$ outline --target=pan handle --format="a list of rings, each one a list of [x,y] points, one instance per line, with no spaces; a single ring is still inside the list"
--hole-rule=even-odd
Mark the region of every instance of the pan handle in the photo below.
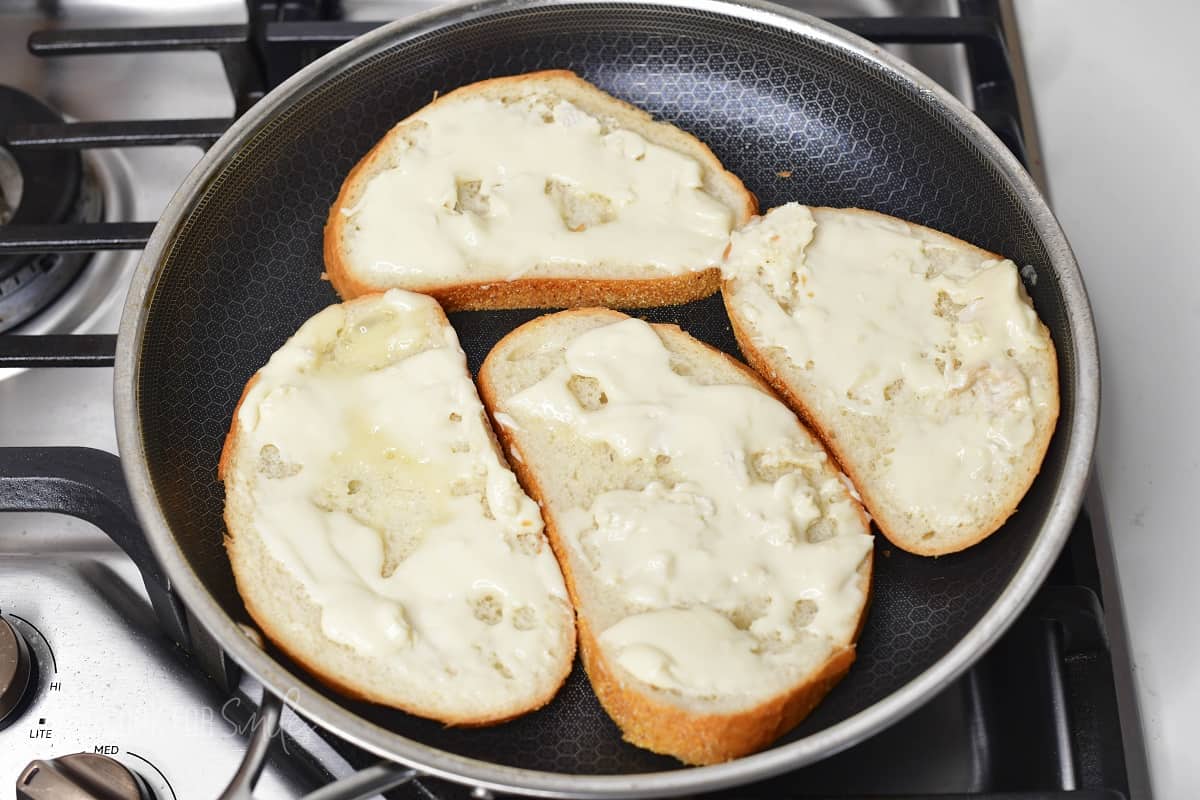
[[[154,609],[165,631],[177,643],[187,647],[189,640],[184,608],[171,590],[170,584],[142,532],[125,484],[118,456],[98,449],[77,447],[0,447],[0,511],[52,512],[70,515],[96,525],[130,556],[140,571]]]
[[[272,742],[279,734],[281,717],[284,704],[280,698],[264,689],[262,700],[254,719],[253,730],[245,755],[236,773],[218,800],[253,800],[253,790],[261,773]],[[305,796],[302,800],[357,800],[370,797],[414,780],[418,776],[415,770],[393,762],[382,761],[328,784]]]
[[[254,720],[252,732],[245,755],[236,773],[217,800],[251,800],[254,788],[263,768],[270,745],[279,732],[279,724],[283,706],[283,700],[264,689],[262,699]]]
[[[414,780],[419,775],[415,770],[394,762],[381,761],[358,772],[340,779],[306,795],[302,800],[357,800],[371,797]]]

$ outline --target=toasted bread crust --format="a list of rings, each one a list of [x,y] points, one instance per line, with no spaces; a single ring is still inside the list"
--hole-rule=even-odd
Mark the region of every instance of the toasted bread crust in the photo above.
[[[754,707],[730,714],[698,714],[667,704],[624,684],[609,665],[585,617],[581,615],[578,622],[582,656],[592,687],[605,710],[619,726],[626,741],[657,753],[673,756],[690,765],[707,765],[731,760],[763,749],[801,722],[846,674],[856,656],[853,645],[835,651],[818,673],[789,692],[777,695]]]
[[[440,282],[402,287],[435,297],[446,311],[521,308],[554,308],[596,305],[635,308],[686,303],[713,294],[720,287],[720,270],[714,267],[675,275],[638,279],[554,278],[538,277],[445,284]],[[324,229],[323,251],[326,277],[343,300],[391,288],[371,284],[357,277],[341,253],[341,240],[348,217],[340,212],[349,205],[348,200],[373,173],[376,161],[390,148],[394,139],[414,120],[420,109],[392,128],[350,171],[330,209]],[[568,70],[545,70],[523,74],[494,78],[460,87],[433,100],[431,106],[457,97],[494,90],[524,82],[561,81],[592,93],[612,112],[645,123],[655,122],[650,114],[625,101],[612,97]],[[705,143],[676,127],[663,128],[665,144],[695,159],[741,194],[741,206],[735,209],[735,227],[748,221],[758,210],[757,200],[734,173],[727,171]]]
[[[528,278],[511,281],[496,281],[446,286],[433,286],[411,289],[433,297],[446,309],[452,311],[516,308],[565,308],[597,304],[628,308],[641,308],[688,303],[712,295],[720,287],[720,273],[718,267],[657,279],[619,279],[613,280],[581,279]],[[355,297],[381,291],[350,278],[354,285],[350,296]]]
[[[247,612],[260,632],[276,647],[323,684],[346,697],[395,708],[417,716],[435,719],[449,726],[462,727],[482,727],[500,724],[541,708],[552,700],[572,669],[577,645],[576,629],[573,625],[567,626],[567,651],[561,660],[562,670],[540,695],[508,712],[489,715],[453,716],[442,713],[431,714],[429,709],[403,702],[394,697],[366,689],[344,680],[330,665],[308,655],[292,645],[286,632],[276,625],[271,615],[259,607],[255,600],[259,588],[249,571],[249,562],[269,557],[259,542],[244,543],[239,533],[241,526],[227,501],[223,514],[226,530],[224,542],[237,588]],[[238,451],[240,428],[238,421],[240,409],[260,375],[257,371],[248,381],[233,411],[231,426],[224,443],[217,469],[217,479],[223,483],[236,472],[235,458]],[[306,612],[311,615],[314,624],[319,624],[316,604],[309,598],[302,584],[285,571],[281,564],[274,563],[269,566],[276,571],[275,580],[290,587],[292,595],[308,599]],[[437,325],[451,327],[443,309],[437,310]],[[503,450],[497,446],[498,458],[507,464]],[[331,641],[328,647],[339,648],[343,646]]]
[[[1041,333],[1048,345],[1049,372],[1054,381],[1052,396],[1054,404],[1045,431],[1032,445],[1039,455],[1030,461],[1031,468],[1014,480],[1006,502],[999,507],[996,513],[969,535],[954,542],[952,546],[931,546],[918,539],[907,538],[894,528],[881,512],[882,507],[862,479],[851,458],[847,456],[828,427],[807,403],[802,395],[780,372],[776,361],[764,350],[756,346],[744,320],[730,302],[729,281],[724,281],[722,298],[736,340],[743,355],[751,366],[774,390],[822,442],[857,489],[876,526],[892,544],[907,552],[923,556],[947,555],[964,550],[982,541],[1000,528],[1015,511],[1036,477],[1051,441],[1060,409],[1057,376],[1057,357],[1049,331],[1039,319]],[[952,246],[963,247],[986,259],[1000,260],[1004,257],[940,231],[866,209],[831,209],[823,207],[812,207],[816,210],[842,211],[907,224],[911,229],[919,230]]]
[[[859,570],[865,599],[849,645],[835,650],[821,669],[807,680],[751,708],[727,714],[702,714],[671,705],[623,681],[605,658],[578,591],[565,540],[559,531],[557,517],[549,506],[541,477],[530,466],[530,460],[509,428],[493,420],[500,403],[491,375],[491,359],[504,351],[506,342],[561,315],[586,315],[620,321],[627,315],[604,308],[585,308],[543,316],[507,334],[485,358],[477,381],[482,399],[506,453],[518,456],[509,460],[524,490],[542,505],[547,535],[561,568],[577,617],[579,651],[593,688],[604,709],[622,730],[623,737],[633,744],[698,766],[731,760],[766,747],[804,719],[847,672],[855,657],[854,644],[864,626],[870,602],[874,551],[866,556]],[[734,365],[761,390],[774,396],[770,386],[748,367],[722,351],[700,341],[708,351]],[[655,328],[683,333],[677,325],[653,324]],[[857,506],[865,528],[870,524],[865,511]]]
[[[256,371],[247,382],[238,400],[232,413],[231,429],[227,432],[218,463],[216,474],[217,480],[223,483],[230,468],[233,455],[236,450],[239,412],[249,393],[261,376]]]

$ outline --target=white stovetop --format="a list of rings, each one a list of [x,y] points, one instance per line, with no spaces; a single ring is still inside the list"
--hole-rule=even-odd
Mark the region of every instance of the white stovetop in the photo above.
[[[1200,2],[1160,0],[1153,10],[1113,0],[1015,0],[1048,175],[1051,201],[1079,257],[1094,306],[1100,335],[1104,385],[1098,468],[1116,552],[1155,794],[1160,798],[1191,798],[1200,786],[1200,761],[1188,752],[1200,715],[1200,636],[1189,612],[1200,600],[1200,581],[1193,576],[1200,558],[1200,538],[1189,531],[1191,497],[1200,487],[1200,428],[1190,407],[1200,388],[1200,271],[1192,236],[1193,187],[1200,186],[1200,147],[1192,143],[1200,121],[1193,36],[1200,30]],[[84,444],[114,450],[109,401],[111,370],[41,370],[0,383],[0,409],[18,409],[20,397],[61,397],[54,406],[0,414],[0,444]],[[87,525],[58,518],[0,515],[0,528],[14,536],[0,540],[14,549],[43,533],[79,538],[81,546],[95,546]],[[135,173],[181,172],[168,148],[132,151]],[[219,62],[213,57],[187,66],[221,82]],[[104,118],[103,109],[67,108],[82,118]],[[99,328],[115,327],[115,308]],[[195,109],[217,117],[230,108]]]
[[[1192,753],[1200,715],[1200,635],[1192,612],[1200,602],[1200,537],[1191,528],[1200,477],[1200,425],[1195,407],[1200,388],[1200,274],[1196,191],[1200,183],[1200,95],[1195,36],[1200,29],[1200,4],[1187,0],[1137,5],[1115,0],[1018,0],[1016,8],[1048,175],[1051,204],[1069,236],[1085,276],[1099,330],[1103,384],[1101,426],[1097,457],[1127,616],[1135,675],[1156,798],[1191,798],[1200,790],[1200,760]]]

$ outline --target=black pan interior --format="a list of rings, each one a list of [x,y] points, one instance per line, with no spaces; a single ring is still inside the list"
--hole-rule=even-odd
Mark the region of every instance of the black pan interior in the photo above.
[[[943,656],[984,615],[1027,555],[1059,481],[1073,410],[1074,352],[1062,299],[1045,248],[1011,186],[955,128],[935,115],[929,99],[871,63],[794,33],[720,14],[651,6],[579,5],[494,12],[490,17],[437,30],[373,56],[321,85],[263,128],[204,190],[177,235],[153,292],[145,331],[138,391],[146,451],[158,498],[190,564],[231,617],[246,620],[222,547],[222,491],[214,472],[232,410],[247,379],[306,317],[337,298],[321,277],[322,224],[344,175],[390,126],[443,91],[487,77],[545,68],[567,68],[699,136],[756,193],[764,209],[788,201],[872,208],[938,228],[1035,267],[1037,280],[1028,287],[1057,344],[1063,391],[1060,429],[1035,486],[1002,532],[962,554],[936,559],[912,557],[878,539],[873,603],[852,672],[786,741],[793,741],[845,719],[898,689]],[[578,666],[560,696],[544,710],[491,730],[455,730],[386,709],[344,700],[355,712],[412,739],[461,754],[519,767],[570,773],[625,773],[676,768],[677,762],[626,745],[596,703]],[[639,312],[652,320],[670,321],[727,352],[738,354],[718,297],[688,305]],[[499,336],[541,312],[460,313],[452,317],[474,370]]]

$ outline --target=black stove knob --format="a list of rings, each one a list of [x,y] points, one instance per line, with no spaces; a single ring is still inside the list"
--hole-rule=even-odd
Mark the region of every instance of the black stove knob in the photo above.
[[[16,789],[16,800],[152,800],[152,795],[140,777],[116,760],[99,754],[78,753],[49,760],[34,761],[25,768],[18,779]]]
[[[33,664],[30,648],[22,635],[4,618],[0,616],[0,729],[15,717],[32,687]]]

